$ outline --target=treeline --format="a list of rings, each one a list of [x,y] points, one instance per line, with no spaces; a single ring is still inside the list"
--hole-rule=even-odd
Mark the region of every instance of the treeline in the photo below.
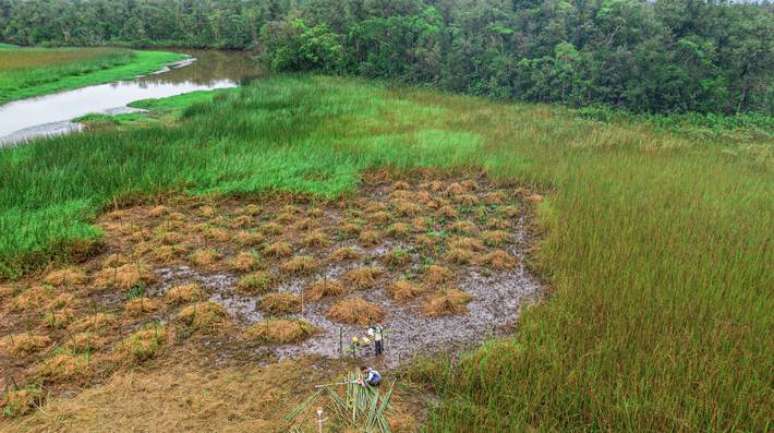
[[[266,22],[281,19],[290,10],[298,6],[298,1],[292,0],[0,0],[0,40],[24,46],[40,45],[45,46],[85,46],[124,45],[136,47],[169,46],[200,48],[246,49],[256,46],[261,28]]]
[[[572,106],[607,105],[637,112],[774,112],[774,8],[770,2],[757,3],[714,0],[304,0],[0,0],[2,37],[8,42],[26,45],[35,44],[98,45],[118,42],[139,45],[158,44],[260,49],[264,60],[276,71],[314,70],[434,85],[449,90],[501,98],[564,103]]]

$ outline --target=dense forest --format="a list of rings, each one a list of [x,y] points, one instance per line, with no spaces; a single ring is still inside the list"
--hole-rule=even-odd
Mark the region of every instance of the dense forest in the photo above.
[[[602,104],[638,112],[774,112],[774,6],[770,3],[686,0],[183,0],[0,0],[0,38],[6,42],[23,45],[107,45],[208,47],[257,50],[273,69],[283,71],[315,70],[432,85],[449,90],[501,98],[563,103],[573,106]]]

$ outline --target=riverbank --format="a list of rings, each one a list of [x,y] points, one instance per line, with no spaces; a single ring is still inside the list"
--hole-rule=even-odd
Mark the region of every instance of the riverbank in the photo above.
[[[169,220],[154,229],[135,232],[169,244],[145,252],[177,259],[177,242],[192,233],[184,217],[149,206],[180,195],[202,199],[225,196],[249,200],[265,193],[323,201],[356,197],[366,172],[405,173],[429,167],[452,176],[483,172],[499,188],[537,191],[521,198],[537,215],[533,229],[541,240],[525,259],[550,287],[548,301],[521,312],[517,335],[493,341],[456,359],[413,362],[403,378],[426,385],[441,399],[428,415],[427,431],[704,431],[766,431],[773,396],[770,387],[774,360],[768,339],[773,303],[769,289],[774,283],[767,265],[774,260],[767,221],[774,219],[771,160],[765,153],[772,143],[753,136],[742,142],[701,140],[654,130],[647,125],[588,121],[565,109],[543,105],[498,103],[478,98],[336,78],[297,76],[259,80],[239,90],[182,108],[173,122],[56,138],[0,152],[0,262],[7,277],[27,274],[20,280],[5,280],[7,307],[23,304],[45,289],[66,296],[68,287],[36,289],[30,282],[104,252],[107,230],[93,225],[98,216],[118,211],[115,229],[133,233],[132,225],[121,227],[121,212],[140,204]],[[78,417],[112,401],[121,406],[102,411],[103,421],[112,413],[128,413],[122,383],[153,383],[161,376],[169,386],[153,388],[158,405],[142,403],[142,420],[165,421],[183,411],[167,409],[168,401],[189,405],[169,377],[175,356],[144,364],[143,371],[122,373],[72,399],[55,399],[51,410],[38,412],[16,431],[55,430],[67,418],[73,431],[95,419]],[[214,408],[213,424],[235,418],[246,425],[290,408],[287,390],[301,378],[265,379],[264,395],[278,395],[279,401],[241,403],[241,394],[228,387],[230,367],[219,366],[218,344],[208,345],[194,382],[217,391],[190,403]],[[215,250],[219,237],[241,219],[218,219],[217,207],[198,209],[196,216],[210,221],[197,227]],[[102,292],[106,303],[145,297],[158,306],[163,302],[149,279],[142,296],[134,286]],[[141,259],[124,263],[120,253],[103,281],[114,281],[121,266],[121,282],[144,277]],[[68,342],[66,337],[46,343],[55,350],[37,353],[36,365],[54,365]],[[220,263],[217,250],[180,253],[203,266]],[[254,259],[288,250],[286,245],[258,245]],[[31,315],[27,332],[48,329],[46,319]],[[273,216],[298,223],[303,219],[291,208]],[[197,427],[208,426],[206,407],[197,406]],[[449,229],[428,229],[426,237],[450,237]],[[117,320],[108,325],[124,333],[135,332]],[[285,223],[278,222],[255,233],[265,236]],[[300,272],[311,262],[305,258],[291,264]],[[89,292],[96,284],[88,278],[78,288]],[[134,426],[128,420],[114,429],[129,431]],[[244,242],[266,242],[247,232]],[[257,277],[245,287],[260,287],[263,280]],[[132,307],[146,314],[144,301]],[[249,379],[260,377],[254,366]]]
[[[112,48],[48,49],[36,48],[0,48],[0,105],[11,101],[94,85],[132,78],[160,70],[164,65],[184,59],[184,54],[159,51],[140,51]]]

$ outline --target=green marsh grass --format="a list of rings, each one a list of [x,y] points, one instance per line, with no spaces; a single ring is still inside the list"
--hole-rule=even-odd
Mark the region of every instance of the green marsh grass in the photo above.
[[[18,48],[14,49],[0,49],[0,104],[14,100],[92,85],[127,79],[158,70],[164,65],[184,58],[183,54],[155,51],[136,51],[114,48],[70,48],[54,49],[32,48]]]
[[[101,234],[89,224],[100,210],[122,196],[183,191],[192,194],[249,194],[270,190],[304,192],[330,197],[354,191],[362,170],[373,168],[408,169],[423,166],[484,170],[497,181],[521,183],[547,195],[536,209],[540,248],[529,260],[549,286],[546,302],[525,310],[516,336],[489,342],[453,363],[436,360],[411,373],[429,382],[440,396],[440,404],[429,412],[427,432],[505,431],[716,432],[770,430],[774,392],[773,314],[774,304],[770,221],[774,221],[773,190],[769,139],[726,143],[654,131],[650,125],[585,121],[566,109],[538,105],[497,103],[482,99],[333,78],[290,76],[257,81],[244,89],[188,106],[174,125],[66,136],[0,151],[0,271],[10,277],[52,258],[64,260],[67,243]]]

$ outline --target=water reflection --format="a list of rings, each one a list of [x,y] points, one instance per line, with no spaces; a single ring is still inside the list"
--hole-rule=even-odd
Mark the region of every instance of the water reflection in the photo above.
[[[167,97],[194,91],[234,87],[247,79],[253,79],[261,75],[260,69],[252,59],[244,53],[201,50],[187,50],[183,52],[193,56],[197,61],[181,63],[161,72],[132,80],[86,87],[80,89],[12,102],[0,107],[0,146],[21,142],[35,137],[55,135],[80,130],[79,125],[73,123],[69,120],[91,113],[118,113],[132,110],[125,106],[130,102],[142,99]]]

